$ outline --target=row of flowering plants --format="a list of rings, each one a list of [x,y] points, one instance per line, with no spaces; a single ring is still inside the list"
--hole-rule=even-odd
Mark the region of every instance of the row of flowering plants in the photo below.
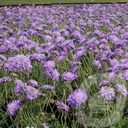
[[[67,7],[59,5],[50,7],[46,6],[33,6],[1,7],[0,10],[0,128],[52,128],[74,128],[91,127],[86,124],[81,124],[77,121],[76,116],[79,112],[74,109],[86,103],[83,113],[89,116],[101,119],[101,118],[109,116],[119,98],[118,94],[124,97],[127,97],[128,93],[127,89],[128,87],[127,83],[128,77],[128,4],[115,4],[102,5],[98,4],[94,5],[87,5]],[[95,105],[93,100],[90,108],[89,100],[95,93],[99,93],[99,95],[107,104],[111,103],[110,108],[107,112],[104,111],[99,114],[93,113],[92,110]],[[127,111],[128,104],[126,99],[126,103],[122,104],[124,108],[122,117],[113,125],[113,128],[124,127],[128,121],[128,109]],[[95,82],[94,74],[107,73],[106,79]],[[93,83],[92,85],[85,83],[84,88],[81,88],[81,85],[86,79]],[[118,75],[118,81],[110,82]]]

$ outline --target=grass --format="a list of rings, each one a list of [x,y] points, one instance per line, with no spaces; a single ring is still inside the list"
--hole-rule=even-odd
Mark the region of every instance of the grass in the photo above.
[[[90,0],[0,0],[0,5],[11,5],[26,4],[50,4],[65,3],[103,3],[118,2],[128,2],[128,0],[92,0],[94,1]]]

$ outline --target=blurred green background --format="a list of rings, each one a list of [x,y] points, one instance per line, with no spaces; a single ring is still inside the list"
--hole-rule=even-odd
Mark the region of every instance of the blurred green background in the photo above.
[[[128,0],[0,0],[0,5],[11,5],[26,4],[49,4],[64,3],[102,3],[117,2],[128,2]]]

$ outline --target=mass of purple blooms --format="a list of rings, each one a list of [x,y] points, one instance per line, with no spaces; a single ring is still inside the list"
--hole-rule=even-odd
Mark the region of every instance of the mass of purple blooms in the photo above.
[[[109,73],[107,79],[99,82],[96,87],[101,97],[105,98],[105,100],[109,102],[116,99],[116,95],[128,96],[128,86],[120,83],[111,84],[117,75],[122,80],[128,81],[128,4],[120,4],[112,3],[114,4],[109,4],[101,5],[103,4],[89,5],[84,4],[81,6],[62,6],[62,5],[50,7],[46,6],[26,6],[22,7],[18,6],[0,7],[0,87],[2,91],[5,88],[12,90],[8,93],[9,101],[7,102],[6,109],[9,116],[14,116],[19,108],[23,109],[31,103],[35,106],[37,101],[41,99],[41,105],[49,104],[49,100],[53,99],[53,104],[60,110],[70,114],[73,108],[81,105],[87,102],[91,96],[89,90],[79,88],[82,81],[87,78],[91,81],[93,80],[93,75],[97,73]],[[49,128],[49,126],[43,124],[44,128]],[[43,101],[47,99],[47,103]]]

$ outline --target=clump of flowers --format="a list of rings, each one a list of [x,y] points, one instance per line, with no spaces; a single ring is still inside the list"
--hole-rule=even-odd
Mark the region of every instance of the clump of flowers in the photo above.
[[[43,68],[45,73],[43,74],[46,76],[51,78],[56,81],[58,81],[60,76],[60,75],[57,69],[55,69],[55,62],[50,60],[44,63],[44,67]]]
[[[30,70],[32,69],[31,60],[30,62],[30,57],[29,56],[21,55],[15,55],[17,56],[10,57],[8,58],[4,66],[5,71],[14,71],[21,72],[25,70],[29,71]]]

